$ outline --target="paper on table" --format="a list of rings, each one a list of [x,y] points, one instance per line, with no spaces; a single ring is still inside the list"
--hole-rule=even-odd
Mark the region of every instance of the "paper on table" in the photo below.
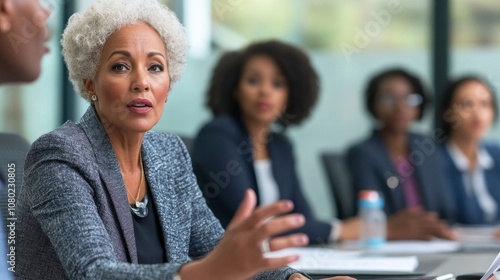
[[[500,240],[496,236],[498,230],[498,226],[458,226],[453,229],[457,232],[458,239],[462,244],[463,250],[468,251],[483,251],[487,250],[489,251],[493,250],[498,251],[500,248]]]
[[[270,258],[281,257],[291,255],[298,255],[302,258],[313,259],[311,260],[330,259],[346,259],[355,258],[361,256],[361,251],[354,251],[338,250],[326,247],[300,247],[296,248],[290,248],[278,251],[266,253],[266,257]]]
[[[489,243],[500,243],[500,240],[495,237],[495,235],[498,230],[498,226],[458,226],[453,228],[457,232],[458,238],[460,242]]]
[[[438,239],[430,241],[389,241],[384,245],[380,248],[372,251],[377,253],[390,254],[411,254],[434,253],[445,253],[458,251],[461,247],[461,244],[458,242],[446,240]],[[346,242],[341,245],[340,248],[347,249],[360,249],[360,245],[359,242]]]
[[[355,272],[414,272],[418,265],[418,260],[415,256],[405,257],[361,257],[359,252],[349,252],[336,250],[325,248],[295,248],[269,253],[265,257],[279,257],[287,255],[296,254],[300,255],[300,260],[289,265],[291,267],[306,272],[323,273],[344,271]]]

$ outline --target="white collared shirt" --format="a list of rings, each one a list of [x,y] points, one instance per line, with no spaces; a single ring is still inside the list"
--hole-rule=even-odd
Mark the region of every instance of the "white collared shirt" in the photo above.
[[[480,207],[485,215],[485,219],[488,221],[492,221],[496,218],[498,206],[496,202],[488,191],[484,171],[493,168],[495,162],[484,147],[480,147],[477,154],[477,164],[474,170],[470,171],[469,168],[470,163],[466,156],[462,152],[455,144],[448,142],[446,147],[451,158],[455,165],[462,173],[462,177],[467,195],[476,197]]]
[[[255,173],[258,189],[260,204],[261,206],[268,205],[275,202],[279,200],[280,196],[278,186],[272,172],[271,160],[267,159],[263,160],[258,160],[254,161],[254,167]]]

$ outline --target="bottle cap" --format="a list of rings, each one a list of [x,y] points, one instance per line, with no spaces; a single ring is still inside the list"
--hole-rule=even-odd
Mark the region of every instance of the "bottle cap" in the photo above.
[[[359,200],[359,208],[383,208],[384,206],[384,201],[383,199],[377,191],[373,190],[363,190],[358,193]]]

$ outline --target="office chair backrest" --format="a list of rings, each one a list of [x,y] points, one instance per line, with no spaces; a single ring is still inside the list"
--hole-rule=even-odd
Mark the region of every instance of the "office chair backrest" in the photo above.
[[[356,195],[351,183],[349,171],[345,162],[345,156],[339,153],[323,153],[321,157],[330,185],[334,200],[336,204],[337,218],[342,219],[348,218],[356,215]]]

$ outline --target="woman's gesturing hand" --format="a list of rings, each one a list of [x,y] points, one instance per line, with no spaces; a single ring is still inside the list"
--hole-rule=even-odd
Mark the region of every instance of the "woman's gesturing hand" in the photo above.
[[[282,215],[293,210],[293,202],[284,200],[267,206],[256,208],[256,194],[251,190],[247,190],[245,197],[219,244],[214,250],[203,259],[198,262],[186,265],[180,271],[183,280],[196,279],[246,279],[262,271],[282,267],[298,259],[297,255],[275,258],[266,258],[262,249],[267,247],[272,251],[291,247],[304,246],[308,244],[308,237],[304,234],[294,234],[286,236],[273,237],[281,233],[303,226],[306,219],[300,214],[294,214]],[[262,246],[263,242],[267,246]]]

